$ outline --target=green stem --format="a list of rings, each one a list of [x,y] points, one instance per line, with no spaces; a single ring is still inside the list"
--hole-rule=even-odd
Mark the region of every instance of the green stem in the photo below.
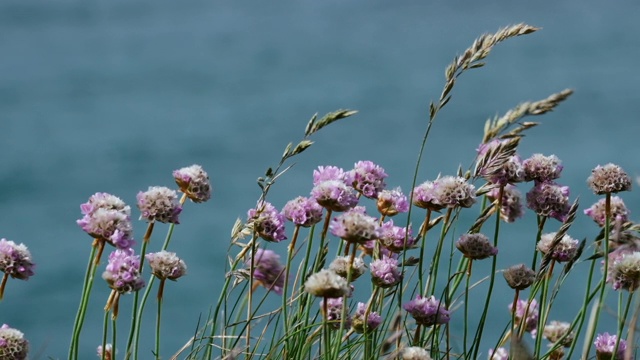
[[[73,360],[78,359],[79,338],[85,317],[94,277],[97,267],[94,262],[94,258],[97,248],[97,243],[95,240],[91,251],[83,284],[82,294],[78,311],[74,323],[74,328],[70,345],[69,360]]]
[[[440,237],[437,246],[436,251],[430,266],[427,289],[431,295],[435,295],[436,282],[438,273],[439,263],[445,237],[448,230],[448,225],[451,215],[453,208],[448,208],[443,221]],[[427,294],[422,293],[423,296],[427,296]]]
[[[157,311],[156,320],[155,343],[155,354],[156,360],[160,360],[160,340],[161,318],[161,314],[163,295],[163,291],[165,280],[161,278],[160,282],[157,297]]]
[[[617,354],[623,329],[626,322],[626,318],[627,318],[631,303],[634,292],[630,290],[624,310],[623,314],[619,314],[622,306],[622,292],[620,292],[619,297],[618,314],[619,312],[618,321],[617,337],[614,349],[612,353],[615,358],[616,353]]]
[[[289,277],[287,274],[290,268],[295,250],[295,245],[300,229],[300,225],[295,225],[294,231],[290,245],[288,251],[287,264],[286,262],[284,283],[282,297],[282,314],[283,318],[285,342],[284,347],[284,358],[287,358],[287,356],[290,352],[289,322],[288,313],[288,306],[287,302],[288,296],[287,297],[288,291]]]
[[[419,238],[420,236],[421,242],[419,260],[418,274],[419,280],[419,286],[420,294],[424,294],[424,281],[423,276],[424,256],[426,244],[426,237],[430,220],[431,214],[431,210],[427,208],[427,213],[424,221],[420,229]]]

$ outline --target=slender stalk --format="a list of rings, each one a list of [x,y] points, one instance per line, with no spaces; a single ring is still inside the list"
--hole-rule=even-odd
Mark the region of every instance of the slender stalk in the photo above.
[[[614,349],[612,354],[617,354],[623,330],[630,307],[632,300],[634,292],[630,291],[628,295],[626,304],[624,308],[624,312],[620,315],[622,304],[622,291],[619,295],[618,316],[618,322],[617,337]]]
[[[2,300],[6,284],[9,276],[8,273],[4,273],[2,280],[0,284],[0,300]]]
[[[471,273],[473,260],[469,259],[466,280],[464,298],[464,317],[463,340],[463,348],[465,352],[465,360],[467,356],[466,352],[468,348],[467,346],[468,326],[468,322],[469,316],[468,316],[470,283]]]
[[[111,350],[112,348],[111,358],[115,360],[116,356],[115,352],[117,348],[117,325],[117,318],[113,317],[112,318],[112,335]],[[105,349],[103,347],[103,353],[106,353]]]
[[[83,283],[82,295],[80,300],[80,304],[76,316],[74,323],[74,327],[68,360],[78,359],[78,354],[79,338],[87,308],[89,298],[97,266],[96,268],[93,260],[97,250],[96,241],[94,240],[87,267]]]
[[[418,236],[420,237],[421,241],[419,260],[418,274],[419,280],[419,286],[420,294],[424,294],[424,281],[423,277],[424,261],[424,256],[426,244],[426,237],[428,230],[428,226],[430,221],[431,213],[431,209],[427,209],[427,212],[423,223],[420,228],[420,232]]]
[[[431,263],[430,267],[427,287],[426,291],[429,291],[430,294],[434,295],[435,293],[436,282],[438,273],[439,263],[445,237],[448,230],[448,224],[450,220],[453,208],[448,208],[443,221],[440,237],[438,241],[437,248]],[[426,292],[421,294],[424,296],[427,296]]]
[[[287,358],[287,354],[289,354],[290,348],[289,328],[288,307],[287,301],[288,297],[288,291],[289,277],[285,275],[282,297],[282,303],[281,307],[282,311],[285,341],[284,348],[284,358]],[[297,238],[299,234],[300,226],[296,224],[290,245],[289,244],[288,251],[287,262],[285,268],[285,274],[289,271],[292,261],[295,250],[295,245]]]
[[[105,311],[103,322],[103,328],[102,347],[102,351],[101,360],[105,360],[107,351],[106,352],[107,336],[108,328],[109,316],[109,312],[110,311],[106,310]],[[115,352],[115,350],[112,346],[112,351]]]
[[[161,313],[163,298],[163,292],[165,281],[165,279],[161,279],[160,282],[157,295],[157,311],[156,320],[155,343],[155,354],[156,360],[160,360],[160,340],[161,318]]]

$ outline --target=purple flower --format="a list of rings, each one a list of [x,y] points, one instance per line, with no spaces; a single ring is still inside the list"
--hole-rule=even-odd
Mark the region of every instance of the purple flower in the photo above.
[[[327,180],[319,183],[312,189],[311,196],[323,207],[329,210],[338,212],[345,211],[357,205],[358,199],[352,187],[348,186],[342,180]]]
[[[182,210],[182,208],[177,199],[177,192],[166,187],[159,187],[151,187],[145,192],[139,192],[137,195],[137,205],[141,213],[140,219],[144,219],[148,222],[158,221],[164,223],[170,223],[179,224],[179,215]]]
[[[406,213],[409,209],[409,204],[406,196],[402,192],[399,187],[392,190],[383,190],[378,193],[377,202],[377,208],[379,212],[383,215],[388,216],[394,216],[400,213]]]
[[[287,276],[284,266],[280,264],[280,256],[271,250],[266,250],[258,248],[255,255],[253,278],[263,286],[268,289],[274,291],[276,294],[281,295],[283,290],[285,279]],[[251,257],[244,263],[247,268],[251,268]]]
[[[560,160],[556,155],[545,156],[541,154],[535,154],[523,161],[524,175],[525,181],[548,182],[554,180],[560,177],[560,174],[563,168]]]
[[[402,275],[398,267],[398,262],[396,259],[385,256],[381,259],[375,260],[370,263],[370,267],[372,283],[382,288],[388,288],[395,285],[402,279]]]
[[[114,210],[123,212],[127,215],[130,215],[130,207],[125,204],[119,197],[106,193],[98,192],[90,197],[87,203],[81,204],[81,211],[83,215],[90,215],[98,209]]]
[[[101,276],[108,283],[109,287],[121,294],[137,291],[145,286],[145,282],[142,278],[139,270],[140,266],[140,257],[134,254],[134,250],[130,248],[128,249],[117,249],[110,254],[108,263],[105,271]]]
[[[419,325],[428,326],[432,326],[438,324],[444,324],[449,322],[450,318],[450,314],[443,304],[440,303],[434,296],[424,297],[417,295],[415,299],[403,305],[403,307],[416,321]]]
[[[640,287],[640,251],[625,250],[624,247],[609,254],[609,268],[606,281],[612,284],[613,289],[617,290],[621,289],[630,291],[634,291]]]
[[[153,275],[162,280],[167,279],[172,280],[176,280],[181,277],[186,273],[186,265],[183,260],[177,257],[175,253],[163,250],[159,252],[146,254],[145,257],[149,262]]]
[[[381,244],[392,252],[399,253],[403,251],[414,247],[416,240],[412,235],[412,230],[410,225],[407,233],[407,228],[394,225],[393,220],[390,220],[382,224],[381,229],[381,234],[379,240]]]
[[[196,203],[205,202],[211,198],[211,187],[208,174],[203,169],[200,165],[194,165],[196,164],[173,171],[173,176],[177,185],[179,186],[180,191],[184,193],[190,200]]]
[[[329,227],[331,233],[335,236],[339,237],[348,242],[363,243],[370,240],[378,239],[380,236],[380,227],[375,218],[366,215],[363,207],[356,207],[331,220]]]
[[[353,177],[350,172],[346,172],[341,168],[334,166],[319,166],[317,170],[314,170],[313,175],[313,185],[316,186],[325,181],[335,180],[343,182],[347,185],[351,185],[353,182]]]
[[[295,224],[304,227],[309,227],[321,221],[323,214],[323,208],[319,205],[315,199],[300,196],[287,202],[283,209],[283,216]]]
[[[630,213],[623,201],[620,197],[616,196],[612,196],[610,204],[611,208],[611,221],[626,222]],[[590,217],[601,227],[605,227],[606,218],[605,205],[606,200],[604,198],[593,204],[590,208],[584,210],[584,214]]]
[[[10,327],[6,324],[3,324],[0,328],[0,359],[15,360],[23,360],[27,358],[29,347],[28,341],[24,338],[24,334],[18,330]]]
[[[532,285],[535,280],[536,274],[534,271],[523,264],[519,264],[510,267],[503,272],[503,275],[508,285],[513,289],[519,290],[523,290],[527,288]]]
[[[539,315],[538,310],[538,304],[536,300],[532,299],[530,304],[527,300],[518,300],[516,305],[515,318],[516,323],[519,327],[524,321],[525,331],[532,332],[536,329]],[[510,312],[513,312],[513,304],[509,304],[508,308]]]
[[[340,329],[340,324],[342,317],[343,297],[331,298],[326,298],[326,297],[320,301],[320,307],[323,314],[326,319],[329,323],[330,327],[336,330]],[[347,318],[345,320],[345,328],[350,326],[351,322],[351,318],[347,314]],[[325,300],[327,305],[326,308],[326,313],[325,310],[325,305],[324,307]]]
[[[540,182],[535,184],[535,185],[526,195],[528,208],[532,210],[541,216],[554,218],[560,221],[564,221],[568,213],[570,207],[569,200],[569,186],[561,186],[553,182]]]
[[[572,238],[568,235],[564,235],[560,241],[551,250],[551,246],[557,233],[553,232],[554,233],[543,234],[537,245],[538,250],[545,255],[552,251],[551,258],[558,262],[566,262],[572,260],[576,254],[579,242],[578,240]]]
[[[356,333],[365,333],[365,315],[367,307],[367,304],[358,301],[356,312],[352,318],[352,322],[351,326]],[[382,317],[376,312],[370,311],[366,319],[366,330],[367,332],[375,330],[382,322]]]
[[[624,355],[627,347],[626,339],[620,339],[618,346],[617,352],[614,357],[613,351],[614,353],[615,346],[617,339],[617,335],[614,334],[612,335],[606,332],[601,334],[598,334],[594,343],[596,350],[596,359],[599,360],[614,360],[612,359],[620,360],[624,359]]]
[[[0,270],[9,276],[16,279],[25,280],[34,275],[34,271],[35,265],[32,260],[31,255],[27,247],[23,244],[17,244],[14,242],[2,238],[0,241]]]
[[[502,198],[500,216],[505,222],[510,223],[514,222],[518,218],[522,217],[524,213],[523,208],[521,194],[515,186],[508,184],[503,189],[503,194]],[[493,188],[487,195],[492,201],[496,201],[499,195],[500,189],[498,188]]]
[[[598,165],[597,167],[592,170],[592,173],[587,180],[588,185],[595,193],[600,195],[610,193],[616,193],[622,191],[627,191],[631,189],[631,179],[627,174],[620,166],[610,163],[603,166]]]
[[[337,298],[351,293],[351,289],[346,279],[337,274],[331,270],[323,269],[309,276],[305,282],[305,292],[315,296],[329,298]]]
[[[463,234],[455,243],[456,248],[461,251],[464,256],[470,259],[478,260],[487,258],[496,255],[498,252],[498,248],[492,246],[489,240],[485,235],[478,233],[472,234]]]
[[[277,211],[271,203],[263,201],[259,201],[256,208],[248,210],[248,220],[253,226],[258,235],[265,240],[273,242],[279,242],[286,239],[285,230],[285,222],[284,215]]]
[[[414,190],[414,194],[413,201],[416,206],[437,211],[446,207],[450,208],[461,207],[469,208],[475,203],[475,187],[468,183],[466,179],[462,177],[445,176],[437,179],[433,182],[428,181],[418,186]]]
[[[350,258],[349,256],[341,256],[337,258],[330,264],[329,269],[333,271],[340,276],[347,279],[348,275]],[[363,275],[366,269],[364,262],[360,257],[355,257],[351,266],[351,282]]]
[[[120,249],[127,249],[134,245],[132,224],[128,213],[124,211],[104,208],[97,208],[88,213],[81,219],[77,220],[77,224],[86,232],[93,237],[100,239]]]
[[[352,184],[355,190],[359,192],[367,198],[377,199],[378,193],[384,189],[386,185],[384,179],[388,176],[385,172],[383,168],[370,161],[360,161],[354,164],[354,169],[350,172],[353,179]]]
[[[524,181],[524,173],[521,160],[519,156],[515,154],[515,150],[518,140],[515,138],[504,140],[495,139],[485,144],[481,144],[478,150],[478,159],[476,171],[476,175],[481,176],[492,184],[503,185],[520,182]]]

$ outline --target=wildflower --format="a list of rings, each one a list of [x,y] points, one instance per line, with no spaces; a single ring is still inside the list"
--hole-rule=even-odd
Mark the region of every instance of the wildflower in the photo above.
[[[330,327],[336,330],[340,329],[340,324],[342,317],[343,297],[338,297],[336,298],[326,298],[322,299],[320,303],[320,307],[324,316],[329,323]],[[345,320],[345,328],[351,326],[351,319],[347,314],[347,318]],[[325,307],[325,300],[326,302],[326,310]]]
[[[461,251],[466,258],[477,260],[484,259],[495,255],[498,253],[498,249],[492,246],[488,238],[484,235],[479,233],[473,234],[463,234],[455,244],[457,249]]]
[[[266,250],[258,248],[255,253],[253,280],[266,288],[273,291],[281,296],[285,281],[286,275],[284,266],[280,264],[280,256],[271,250]],[[251,268],[251,257],[245,263],[247,268]]]
[[[503,194],[501,203],[500,216],[505,222],[510,223],[514,222],[518,218],[522,217],[524,213],[521,198],[521,194],[515,186],[508,184],[503,189]],[[487,195],[491,201],[496,201],[500,192],[500,188],[493,188]]]
[[[640,251],[626,251],[616,251],[609,254],[609,263],[610,269],[607,275],[607,282],[611,283],[614,290],[624,289],[622,290],[635,291],[640,285]]]
[[[364,255],[368,255],[373,257],[376,246],[378,244],[378,240],[371,240],[360,244],[359,249],[362,250]],[[386,246],[378,246],[378,252],[377,257],[387,256],[396,258],[398,254],[390,251]]]
[[[574,333],[570,331],[571,324],[564,322],[556,321],[552,321],[544,327],[543,336],[548,340],[553,343],[560,342],[561,345],[565,347],[570,347],[574,339],[575,335]]]
[[[398,267],[398,262],[396,259],[385,256],[382,259],[374,260],[370,265],[372,283],[382,288],[388,288],[398,283],[402,279],[402,275]]]
[[[611,221],[615,220],[622,223],[628,220],[629,211],[621,198],[617,196],[612,196],[610,200]],[[593,204],[590,208],[584,210],[584,214],[590,217],[601,227],[605,226],[606,219],[605,206],[606,199],[604,198]]]
[[[321,221],[323,209],[314,199],[300,196],[287,202],[283,209],[283,216],[295,224],[304,227],[309,227]]]
[[[559,158],[555,155],[545,156],[541,154],[535,154],[523,161],[524,177],[525,181],[548,182],[559,178],[563,167]]]
[[[449,322],[450,318],[450,314],[443,304],[440,303],[434,296],[424,297],[417,295],[415,299],[403,305],[403,308],[410,313],[413,318],[415,319],[417,324],[425,326],[432,326],[438,324],[444,324]]]
[[[578,240],[572,238],[568,235],[565,234],[559,242],[551,250],[551,246],[557,233],[553,232],[554,233],[543,234],[537,245],[538,250],[546,256],[552,250],[551,259],[552,259],[558,262],[564,262],[572,260],[576,254],[579,242]]]
[[[401,352],[401,360],[433,360],[430,356],[428,351],[420,347],[414,346],[412,347],[407,347],[403,348]]]
[[[25,280],[34,275],[34,269],[35,265],[32,261],[31,255],[27,247],[23,244],[16,244],[15,242],[2,238],[0,241],[0,271],[4,272],[6,275],[16,279]]]
[[[159,252],[146,254],[145,257],[149,262],[153,275],[162,280],[167,279],[172,280],[176,280],[184,275],[186,272],[187,267],[183,260],[177,257],[175,253],[163,250]]]
[[[403,251],[414,247],[416,240],[413,236],[411,226],[407,227],[409,228],[394,225],[393,220],[390,220],[382,224],[381,229],[381,234],[379,240],[384,247],[395,253],[400,253]]]
[[[378,239],[380,236],[380,227],[375,218],[366,215],[363,207],[356,207],[331,220],[329,227],[332,234],[348,242],[362,243],[371,240]]]
[[[365,315],[367,307],[367,304],[358,301],[356,312],[352,318],[351,325],[355,332],[360,333],[364,333],[365,329]],[[366,328],[367,332],[375,330],[382,322],[382,317],[376,312],[369,312],[366,321]]]
[[[530,303],[526,300],[518,300],[516,304],[515,316],[516,324],[521,327],[524,323],[525,331],[529,332],[533,332],[536,330],[538,319],[539,314],[538,309],[538,303],[534,298]],[[510,312],[513,312],[513,304],[509,304],[508,308]]]
[[[376,199],[378,197],[378,193],[384,189],[386,185],[384,179],[388,176],[385,172],[383,168],[370,161],[360,161],[354,164],[354,169],[350,172],[353,179],[353,184],[354,189],[363,195],[368,198]]]
[[[115,358],[113,353],[112,344],[109,343],[105,345],[104,352],[105,352],[104,357],[105,360],[111,360]],[[100,344],[97,348],[97,353],[98,357],[102,359],[103,355],[103,348]]]
[[[340,276],[347,279],[348,272],[350,259],[348,256],[339,256],[330,264],[329,269],[333,271]],[[351,280],[353,281],[360,277],[360,276],[364,274],[366,268],[364,262],[360,257],[355,257],[353,263],[351,266]]]
[[[553,182],[541,182],[536,184],[526,195],[527,203],[528,207],[539,215],[542,216],[554,218],[560,221],[564,221],[568,213],[570,207],[569,202],[569,186],[561,186]]]
[[[603,166],[598,165],[597,167],[592,170],[592,173],[587,180],[588,185],[594,192],[596,194],[600,195],[610,193],[616,193],[622,191],[627,191],[631,189],[631,179],[627,174],[620,166],[610,163]]]
[[[383,190],[378,193],[377,200],[377,208],[380,213],[385,216],[394,216],[400,213],[404,213],[408,211],[409,207],[408,201],[406,196],[402,192],[399,187],[392,190]]]
[[[29,347],[28,341],[24,338],[24,334],[20,331],[14,328],[10,328],[7,324],[3,324],[0,328],[0,359],[13,360],[23,360],[27,358]]]
[[[611,335],[606,332],[601,334],[598,334],[594,343],[596,350],[596,360],[611,360],[615,359],[620,360],[624,359],[624,355],[627,347],[626,339],[620,339],[618,346],[617,352],[614,357],[613,351],[614,353],[615,346],[617,339],[617,335]]]
[[[508,351],[504,348],[500,347],[496,349],[490,349],[488,353],[488,360],[509,360],[509,355]]]
[[[349,294],[351,290],[346,279],[340,276],[331,270],[323,269],[309,276],[305,282],[305,291],[310,294],[315,296],[322,297],[337,298]]]
[[[475,203],[475,187],[468,183],[466,179],[462,177],[445,176],[435,180],[434,182],[425,182],[414,189],[414,204],[419,207],[426,208],[437,211],[446,207],[450,208],[461,207],[469,208]]]
[[[318,169],[313,171],[313,185],[316,186],[325,181],[335,180],[340,181],[350,186],[354,180],[351,172],[346,172],[341,168],[334,166],[319,166]]]
[[[208,174],[203,169],[200,165],[194,165],[196,164],[173,171],[173,176],[181,192],[182,192],[195,203],[207,202],[211,197],[211,188]]]
[[[504,140],[495,139],[485,144],[481,144],[478,150],[478,159],[475,174],[484,177],[490,183],[498,185],[503,185],[521,182],[524,180],[524,174],[522,162],[519,156],[514,153],[519,139],[515,138]]]
[[[536,275],[535,272],[523,264],[521,264],[512,266],[504,271],[503,275],[508,284],[512,289],[519,290],[523,290],[527,288],[533,284]]]
[[[130,207],[126,205],[118,197],[105,193],[96,193],[90,197],[88,202],[81,205],[81,211],[84,215],[81,219],[77,220],[77,224],[86,232],[93,237],[101,240],[121,249],[127,249],[135,244],[130,216]]]
[[[285,223],[284,216],[279,212],[276,209],[271,203],[264,201],[259,201],[256,208],[248,210],[248,220],[253,226],[258,235],[265,240],[273,242],[279,242],[286,239],[284,223]]]
[[[102,277],[108,283],[109,287],[121,294],[128,293],[141,289],[146,284],[142,278],[139,270],[140,266],[140,257],[134,254],[133,249],[117,249],[110,254],[108,263]]]
[[[337,180],[328,180],[319,183],[312,189],[311,196],[323,207],[329,210],[338,212],[345,211],[353,207],[358,203],[358,199],[353,190],[353,188],[347,185],[343,181]]]
[[[158,221],[164,223],[170,223],[179,224],[179,215],[182,211],[182,207],[177,200],[177,192],[166,187],[156,187],[151,187],[145,192],[140,191],[137,195],[137,206],[141,212],[140,219],[144,219],[148,222]]]

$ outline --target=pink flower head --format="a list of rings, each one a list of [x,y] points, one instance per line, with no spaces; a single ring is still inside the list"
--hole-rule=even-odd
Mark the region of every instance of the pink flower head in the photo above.
[[[211,198],[211,187],[208,174],[203,169],[200,165],[190,165],[192,166],[182,168],[174,171],[173,176],[176,183],[179,187],[181,192],[183,192],[192,201],[197,203],[205,202]]]
[[[256,207],[248,211],[248,219],[249,223],[253,224],[255,230],[261,238],[268,241],[275,242],[279,242],[286,239],[285,230],[285,222],[284,215],[276,210],[276,209],[271,203],[263,201],[259,201]]]
[[[620,166],[610,163],[603,166],[598,165],[597,167],[592,170],[592,173],[587,180],[588,185],[595,193],[600,195],[610,193],[615,193],[623,191],[629,191],[631,188],[631,179],[627,174]]]
[[[606,281],[612,284],[613,289],[617,290],[621,289],[630,291],[634,291],[640,287],[640,251],[633,251],[629,249],[621,248],[618,250],[614,251],[609,254],[609,268]]]
[[[402,275],[398,267],[398,261],[392,257],[382,256],[384,258],[372,261],[369,267],[371,272],[372,283],[382,288],[388,288],[393,286],[402,280]]]
[[[319,166],[318,169],[313,171],[313,185],[316,186],[325,181],[335,180],[340,181],[350,186],[353,182],[353,177],[350,172],[346,172],[341,168],[334,166]]]
[[[319,205],[315,199],[300,196],[287,202],[283,209],[283,216],[295,224],[304,227],[309,227],[321,221],[323,214],[323,208]]]
[[[0,270],[13,278],[23,280],[27,280],[34,275],[34,271],[35,265],[32,260],[31,255],[27,247],[23,244],[16,244],[15,242],[2,238],[0,241]]]
[[[151,187],[145,192],[140,191],[137,195],[137,205],[141,212],[140,218],[150,222],[158,221],[164,223],[170,223],[179,224],[179,215],[182,211],[182,207],[178,201],[176,192],[166,187]]]
[[[140,272],[140,257],[134,253],[133,249],[117,249],[110,254],[108,264],[102,278],[108,283],[110,288],[122,294],[137,291],[145,286],[145,282],[142,278]]]
[[[450,318],[450,312],[445,308],[444,304],[441,304],[434,296],[424,297],[417,295],[415,299],[403,305],[403,307],[416,321],[420,325],[427,326],[431,326],[439,324],[445,324],[449,322]]]
[[[24,338],[24,334],[18,330],[10,327],[6,324],[3,324],[0,328],[0,359],[15,360],[22,360],[26,359],[29,351],[29,342]]]
[[[327,180],[319,183],[312,189],[311,196],[323,207],[329,210],[338,212],[345,211],[357,205],[358,199],[352,187],[349,186],[340,180]]]
[[[382,317],[376,312],[370,311],[365,321],[365,317],[367,306],[367,304],[358,301],[355,314],[352,318],[352,322],[351,326],[356,333],[365,333],[365,324],[366,322],[366,330],[367,332],[375,330],[382,322]]]
[[[406,196],[402,192],[399,187],[392,190],[383,190],[378,193],[377,202],[377,206],[378,210],[382,215],[389,216],[394,216],[400,213],[406,213],[409,209],[409,204]]]
[[[508,184],[503,188],[503,192],[500,215],[501,219],[508,223],[511,223],[524,215],[521,193],[515,186]],[[496,201],[499,195],[500,189],[498,188],[493,188],[487,195],[492,201]]]
[[[432,182],[427,181],[414,189],[414,194],[413,201],[416,206],[437,211],[446,207],[450,208],[461,207],[469,208],[475,203],[475,187],[462,177],[444,176]]]
[[[490,183],[498,185],[503,185],[516,183],[524,181],[524,173],[521,160],[519,156],[514,154],[509,156],[510,153],[515,153],[515,148],[513,147],[514,139],[503,140],[495,139],[486,144],[481,144],[478,150],[478,162],[476,174],[483,177]]]
[[[324,297],[320,302],[320,308],[324,316],[329,323],[329,326],[333,329],[337,330],[340,328],[340,324],[342,317],[343,298],[341,297],[334,298],[328,297]],[[345,328],[351,326],[351,319],[348,314],[345,320]],[[325,307],[325,300],[326,302],[326,310]]]
[[[538,310],[538,303],[534,298],[529,305],[528,300],[518,300],[516,305],[515,318],[518,325],[522,324],[524,318],[525,331],[532,332],[536,329],[539,315]],[[513,311],[513,305],[510,303],[508,307],[510,311]]]
[[[187,267],[183,260],[177,257],[175,253],[163,250],[159,252],[146,254],[145,257],[149,262],[153,275],[162,280],[167,279],[175,281],[186,273]]]
[[[399,253],[403,251],[414,247],[416,240],[413,236],[411,227],[410,225],[407,231],[407,227],[395,226],[392,219],[382,224],[381,228],[380,243],[386,248],[395,253]]]
[[[551,246],[557,233],[553,232],[554,233],[543,234],[537,245],[538,250],[546,256],[552,250],[551,257],[552,259],[558,262],[566,262],[571,260],[575,257],[579,243],[579,241],[570,237],[569,235],[564,235],[562,239],[551,250]]]
[[[100,239],[120,249],[127,249],[135,244],[130,216],[130,207],[126,205],[120,198],[106,193],[96,193],[89,198],[88,202],[81,205],[82,218],[77,220],[77,224],[86,232],[93,237]]]
[[[611,221],[626,222],[630,213],[623,201],[620,197],[616,196],[612,196],[610,204],[611,208]],[[584,210],[584,214],[590,217],[601,227],[605,227],[606,217],[605,205],[606,200],[604,197],[594,204],[589,208]]]
[[[483,259],[494,256],[498,253],[498,248],[493,246],[485,235],[478,233],[472,234],[464,234],[456,241],[455,245],[465,257],[475,260]]]
[[[598,334],[594,343],[596,350],[596,359],[601,360],[609,360],[613,359],[620,360],[624,359],[624,355],[627,347],[627,343],[625,339],[620,339],[618,346],[617,352],[615,355],[613,354],[617,340],[617,335],[614,334],[612,335],[607,332],[600,334]]]
[[[375,218],[366,215],[363,207],[356,207],[331,220],[329,227],[330,232],[335,236],[339,237],[348,242],[363,243],[367,241],[380,238],[381,233],[380,228]]]
[[[535,154],[523,161],[524,175],[525,181],[547,182],[559,178],[563,167],[559,158],[555,155],[545,156],[541,154]]]
[[[284,266],[280,264],[280,256],[271,250],[266,250],[258,248],[255,255],[253,278],[263,286],[277,294],[282,295],[285,279],[287,276]],[[251,258],[245,261],[245,266],[249,269],[251,266]]]
[[[535,185],[526,195],[528,208],[534,211],[539,215],[554,218],[560,221],[564,221],[568,213],[570,207],[569,200],[569,187],[559,185],[553,182],[540,182],[535,184]]]
[[[378,193],[384,189],[386,185],[384,179],[388,176],[385,172],[383,168],[370,161],[360,161],[355,164],[354,169],[350,171],[353,182],[352,184],[355,190],[359,192],[367,198],[377,199]]]

